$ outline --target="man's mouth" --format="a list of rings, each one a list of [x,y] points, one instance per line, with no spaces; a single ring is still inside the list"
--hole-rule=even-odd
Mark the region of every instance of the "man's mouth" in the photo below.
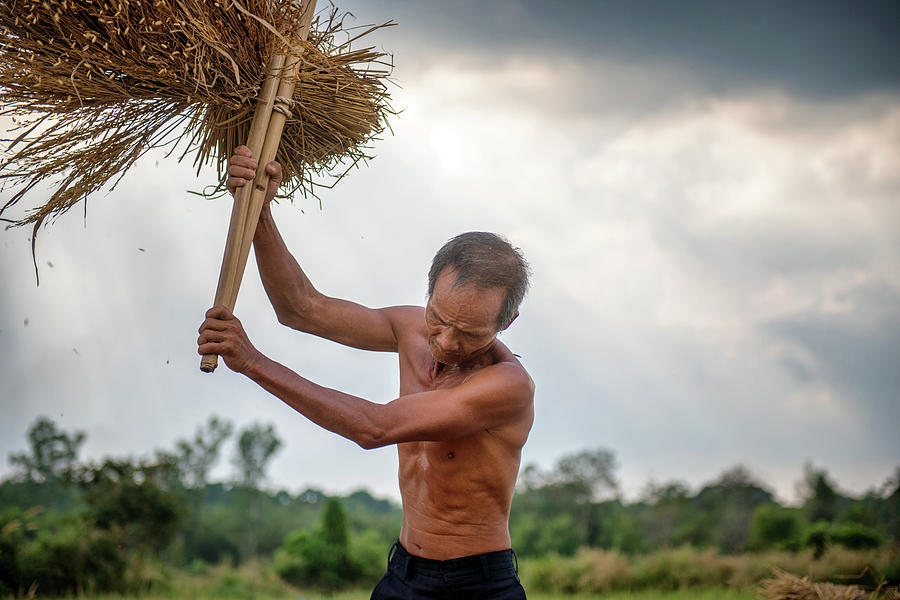
[[[432,354],[437,361],[446,364],[457,364],[463,361],[465,357],[459,353],[446,351],[432,342],[431,347]]]

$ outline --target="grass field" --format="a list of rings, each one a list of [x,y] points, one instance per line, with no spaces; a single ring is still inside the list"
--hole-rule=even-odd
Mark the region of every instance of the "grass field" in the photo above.
[[[727,589],[709,589],[707,590],[685,590],[668,592],[662,591],[645,591],[629,593],[614,593],[606,595],[566,595],[539,593],[528,593],[529,600],[758,600],[758,596],[753,590],[742,591]],[[368,600],[369,592],[355,592],[353,593],[341,594],[329,597],[313,595],[300,596],[306,600],[325,600],[329,598],[333,600]]]
[[[528,593],[529,600],[758,600],[758,596],[752,590],[742,591],[727,589],[708,589],[706,590],[685,590],[668,592],[660,591],[645,591],[630,593],[615,593],[604,595],[568,595],[537,593]],[[371,592],[366,589],[329,595],[300,592],[296,595],[260,596],[252,596],[253,600],[368,600]],[[79,600],[220,600],[220,597],[203,595],[181,594],[177,592],[171,595],[123,596],[108,595],[100,596],[78,596]]]
[[[521,561],[521,576],[530,600],[759,600],[758,586],[779,570],[810,578],[817,582],[856,583],[872,587],[886,581],[896,582],[900,577],[900,556],[897,549],[870,551],[851,551],[834,548],[818,559],[807,553],[772,552],[729,556],[685,547],[632,557],[595,549],[582,551],[571,557],[552,556]],[[271,562],[248,562],[236,567],[224,563],[187,570],[149,561],[130,575],[130,581],[139,582],[126,589],[143,591],[138,595],[82,595],[77,597],[89,600],[368,600],[371,589],[363,586],[354,591],[326,594],[289,585],[279,578]],[[36,597],[46,597],[38,588]]]

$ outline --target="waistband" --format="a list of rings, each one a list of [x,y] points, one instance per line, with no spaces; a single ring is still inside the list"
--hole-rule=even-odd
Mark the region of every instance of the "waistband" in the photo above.
[[[491,579],[497,576],[510,575],[518,573],[517,557],[514,551],[510,549],[444,560],[427,559],[410,554],[397,540],[390,549],[388,560],[388,569],[394,568],[401,571],[408,578],[418,575],[440,578],[445,578],[449,576],[481,573],[485,579]]]

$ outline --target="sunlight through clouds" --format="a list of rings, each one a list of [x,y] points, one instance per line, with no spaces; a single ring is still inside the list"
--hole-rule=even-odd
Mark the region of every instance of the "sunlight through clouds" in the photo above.
[[[505,30],[482,39],[474,25],[464,43],[439,37],[413,55],[417,32],[404,32],[401,21],[393,93],[400,114],[373,150],[376,158],[322,194],[323,209],[311,198],[279,203],[274,212],[286,241],[321,292],[377,306],[424,302],[427,263],[444,240],[464,230],[497,230],[523,249],[534,269],[534,286],[515,325],[501,338],[522,357],[537,383],[536,420],[523,460],[547,467],[562,454],[604,445],[618,453],[625,493],[634,496],[651,477],[702,484],[742,460],[789,501],[805,460],[813,459],[856,493],[883,481],[900,459],[896,362],[900,349],[900,97],[894,89],[852,89],[843,94],[812,93],[756,69],[742,80],[733,54],[722,58],[730,77],[690,54],[648,53],[633,58],[560,39],[526,40],[514,51],[496,51],[513,34]],[[196,329],[212,298],[228,220],[229,200],[204,201],[185,192],[213,183],[216,174],[148,156],[113,193],[90,199],[86,227],[77,209],[42,231],[37,250],[43,283],[35,289],[26,230],[4,231],[0,270],[0,397],[3,403],[0,455],[18,450],[28,424],[41,414],[57,417],[62,427],[87,429],[89,455],[137,453],[168,445],[213,413],[238,421],[276,421],[287,448],[273,463],[271,482],[295,491],[310,485],[339,493],[365,486],[381,495],[396,497],[396,458],[390,449],[368,453],[311,425],[250,383],[224,370],[208,377],[197,370]],[[276,323],[251,260],[236,310],[255,345],[314,381],[382,402],[398,393],[395,356],[356,352],[286,330]],[[407,6],[411,22],[436,18],[419,4]]]

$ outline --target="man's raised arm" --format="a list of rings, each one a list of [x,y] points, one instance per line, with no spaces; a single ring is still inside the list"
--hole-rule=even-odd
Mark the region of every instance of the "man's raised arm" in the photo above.
[[[373,309],[351,302],[327,296],[316,290],[288,249],[275,224],[269,205],[282,179],[280,165],[273,162],[266,166],[270,181],[253,242],[259,272],[265,290],[280,323],[295,329],[329,339],[350,346],[368,350],[397,351],[396,324],[412,311],[421,310],[411,307],[396,307]],[[235,190],[253,179],[257,164],[246,146],[237,147],[229,163],[227,187],[233,194]]]

